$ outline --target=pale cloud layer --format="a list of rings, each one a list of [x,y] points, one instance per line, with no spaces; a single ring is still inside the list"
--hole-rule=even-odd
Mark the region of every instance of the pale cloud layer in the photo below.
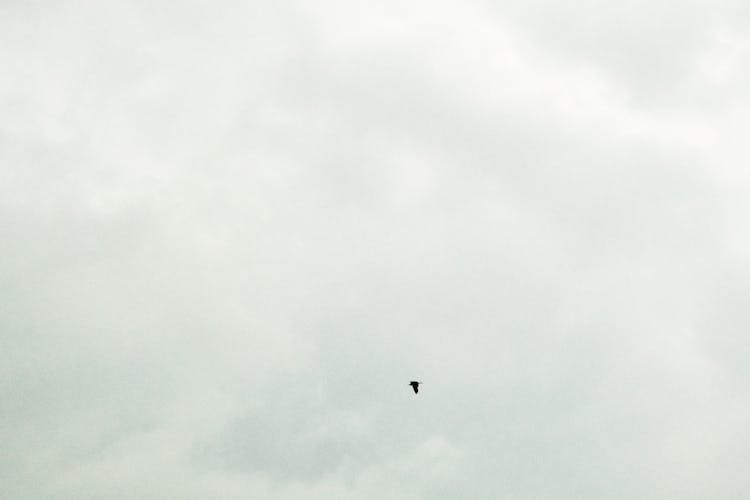
[[[749,489],[750,329],[750,180],[746,139],[750,118],[750,11],[744,2],[561,2],[357,2],[332,0],[315,2],[4,2],[0,7],[0,180],[0,497],[5,498],[533,499],[740,498]],[[425,382],[417,397],[406,384],[414,378]]]

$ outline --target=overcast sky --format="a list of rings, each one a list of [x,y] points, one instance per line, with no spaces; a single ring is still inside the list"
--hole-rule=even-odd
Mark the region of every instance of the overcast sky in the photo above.
[[[353,499],[589,500],[740,499],[750,490],[750,153],[750,8],[745,0],[524,1],[106,1],[9,1],[0,2],[0,491],[2,499]],[[411,379],[425,382],[416,397],[407,384]]]

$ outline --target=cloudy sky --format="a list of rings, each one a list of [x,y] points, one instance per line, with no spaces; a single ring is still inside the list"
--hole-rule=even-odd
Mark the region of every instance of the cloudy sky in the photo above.
[[[750,453],[750,169],[750,9],[744,0],[526,1],[129,1],[9,1],[0,4],[0,495],[5,499],[461,499],[730,499],[748,495]],[[411,379],[425,382],[417,397],[407,385]]]

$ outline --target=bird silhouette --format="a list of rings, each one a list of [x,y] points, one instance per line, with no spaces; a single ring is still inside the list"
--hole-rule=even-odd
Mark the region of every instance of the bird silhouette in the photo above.
[[[408,384],[413,388],[414,393],[417,394],[418,392],[418,387],[421,382],[416,381],[412,381]]]

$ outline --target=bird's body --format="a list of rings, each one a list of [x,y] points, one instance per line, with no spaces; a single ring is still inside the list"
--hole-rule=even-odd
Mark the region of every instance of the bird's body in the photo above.
[[[418,386],[422,383],[417,381],[416,381],[412,381],[408,384],[413,388],[414,393],[417,394],[419,389],[418,390]]]

